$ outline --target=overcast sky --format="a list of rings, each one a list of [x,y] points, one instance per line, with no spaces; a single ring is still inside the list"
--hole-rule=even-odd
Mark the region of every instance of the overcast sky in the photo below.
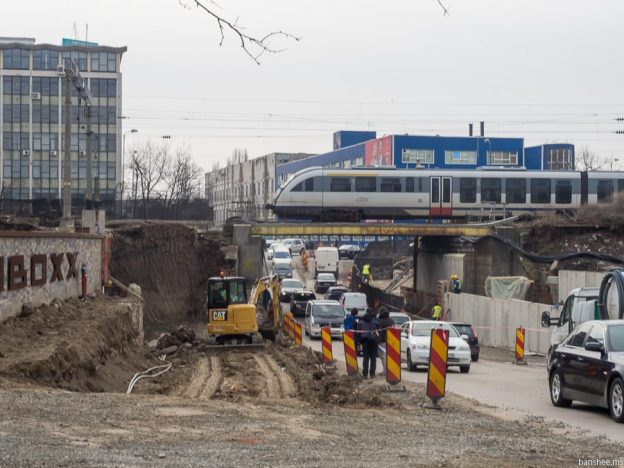
[[[272,152],[324,152],[331,149],[333,131],[343,129],[375,130],[380,134],[467,135],[468,122],[486,121],[486,135],[524,137],[526,145],[565,141],[620,160],[615,166],[624,167],[624,136],[613,133],[624,125],[614,119],[624,116],[624,2],[620,0],[445,0],[451,14],[445,17],[435,0],[219,0],[220,13],[245,25],[248,33],[261,35],[280,28],[303,38],[300,42],[282,40],[274,43],[285,52],[264,56],[259,67],[242,52],[236,38],[227,32],[223,47],[219,47],[219,31],[213,20],[196,8],[184,9],[177,0],[3,0],[0,18],[0,36],[36,37],[37,41],[59,44],[62,37],[74,37],[74,22],[82,40],[88,23],[88,39],[104,45],[129,47],[122,61],[125,127],[140,130],[127,138],[127,146],[171,134],[171,145],[189,144],[203,168],[230,155],[234,148],[246,148],[252,157]]]

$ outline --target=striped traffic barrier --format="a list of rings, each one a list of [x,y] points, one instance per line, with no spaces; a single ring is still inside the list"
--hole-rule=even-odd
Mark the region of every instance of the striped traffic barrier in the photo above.
[[[289,337],[292,337],[292,325],[293,327],[292,321],[292,317],[290,314],[286,314],[284,318],[284,327],[285,335]]]
[[[295,322],[294,332],[294,336],[295,344],[298,345],[302,345],[302,327],[301,323],[297,322]]]
[[[388,384],[395,385],[401,382],[401,350],[400,329],[392,327],[386,330],[386,381]]]
[[[432,330],[431,336],[428,375],[427,379],[426,394],[432,401],[431,407],[436,409],[440,408],[438,401],[445,396],[446,377],[448,352],[449,332],[440,328]]]
[[[292,315],[289,315],[289,334],[290,338],[294,339],[295,333],[295,323],[294,319]]]
[[[525,365],[527,364],[524,358],[525,333],[525,328],[521,326],[516,329],[516,339],[515,354],[516,364],[521,365]]]
[[[324,364],[329,364],[333,363],[333,351],[332,346],[331,331],[330,327],[322,327],[321,330],[322,352],[323,360]]]
[[[346,366],[347,374],[350,375],[357,375],[359,371],[358,368],[357,353],[355,343],[355,335],[353,331],[344,331],[343,336],[344,350]]]

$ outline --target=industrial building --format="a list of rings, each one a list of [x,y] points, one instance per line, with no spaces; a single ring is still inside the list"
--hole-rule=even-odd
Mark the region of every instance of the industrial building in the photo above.
[[[214,212],[214,223],[222,224],[230,217],[240,217],[247,220],[271,221],[276,220],[271,211],[266,209],[266,205],[271,201],[274,193],[276,169],[279,165],[309,157],[314,155],[303,153],[273,153],[249,160],[235,161],[222,168],[216,168],[212,171],[205,174],[205,195]]]
[[[574,144],[551,144],[533,147],[525,147],[523,138],[511,138],[485,137],[482,124],[481,136],[449,137],[437,136],[389,135],[377,138],[376,132],[339,131],[334,134],[334,151],[278,166],[276,174],[276,188],[293,174],[300,170],[311,167],[341,168],[381,166],[390,166],[409,169],[452,169],[491,168],[515,170],[573,170],[575,165],[574,156]]]
[[[0,38],[0,162],[0,190],[2,200],[57,200],[61,198],[63,171],[64,91],[63,82],[65,62],[73,59],[93,96],[92,118],[93,148],[92,175],[99,190],[100,200],[113,200],[119,196],[122,179],[121,117],[122,89],[120,66],[126,47],[108,47],[89,42],[64,39],[62,45],[39,44],[32,38]],[[87,134],[85,126],[84,107],[79,101],[77,93],[72,88],[71,99],[71,163],[72,197],[77,202],[83,201],[87,185]]]

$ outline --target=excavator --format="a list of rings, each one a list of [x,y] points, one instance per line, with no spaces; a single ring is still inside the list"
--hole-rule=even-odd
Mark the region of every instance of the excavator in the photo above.
[[[279,296],[281,288],[279,278],[275,275],[259,278],[254,284],[248,299],[246,285],[246,277],[227,277],[223,275],[209,278],[207,303],[208,315],[207,331],[210,344],[242,347],[249,346],[262,346],[263,339],[274,340],[279,329],[281,320]]]

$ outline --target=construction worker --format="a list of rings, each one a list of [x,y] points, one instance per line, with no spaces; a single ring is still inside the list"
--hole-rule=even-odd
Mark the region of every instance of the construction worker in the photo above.
[[[432,310],[432,320],[440,320],[441,315],[442,307],[436,302]]]
[[[370,265],[369,263],[365,263],[363,266],[362,271],[362,275],[363,279],[366,284],[370,284],[371,280]]]
[[[451,288],[454,293],[459,294],[461,291],[461,283],[457,275],[452,273],[451,278]]]

